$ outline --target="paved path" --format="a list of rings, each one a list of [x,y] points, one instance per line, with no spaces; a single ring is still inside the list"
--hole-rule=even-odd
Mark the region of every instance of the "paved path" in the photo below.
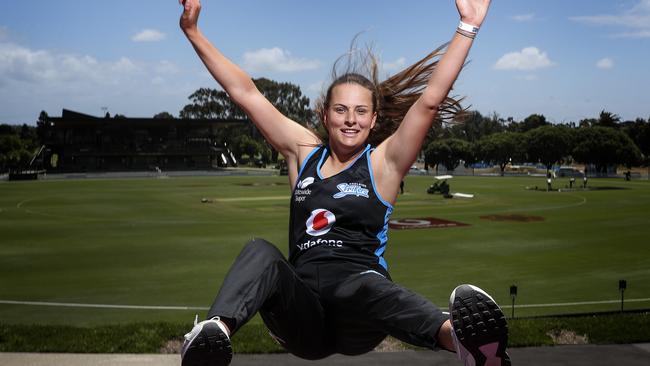
[[[613,345],[597,346],[593,345],[522,348],[510,349],[513,365],[538,366],[560,365],[583,366],[603,366],[607,365],[644,366],[650,365],[650,344],[640,344],[636,345]],[[356,357],[349,357],[336,355],[320,361],[304,361],[287,354],[269,355],[236,355],[231,366],[264,366],[271,365],[294,366],[340,366],[344,365],[371,366],[397,365],[406,366],[443,366],[460,365],[453,354],[447,352],[408,351],[404,352],[389,352],[383,353],[375,352]],[[84,354],[43,354],[21,353],[0,353],[0,365],[5,366],[132,366],[180,366],[180,355]]]

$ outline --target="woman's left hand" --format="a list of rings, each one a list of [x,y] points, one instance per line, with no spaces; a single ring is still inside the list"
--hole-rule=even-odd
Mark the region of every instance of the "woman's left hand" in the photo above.
[[[459,12],[460,17],[462,22],[478,27],[480,27],[484,20],[487,14],[490,3],[490,0],[456,0],[456,6]]]

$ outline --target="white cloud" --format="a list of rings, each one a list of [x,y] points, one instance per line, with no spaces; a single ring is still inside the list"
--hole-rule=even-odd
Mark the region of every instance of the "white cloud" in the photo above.
[[[614,60],[610,58],[602,58],[604,59],[600,59],[596,64],[597,67],[601,69],[610,69],[614,67],[615,65]]]
[[[650,38],[650,0],[640,0],[636,5],[629,9],[617,14],[607,14],[578,16],[570,17],[569,19],[576,22],[590,25],[603,26],[610,26],[626,28],[632,30],[613,34],[611,35],[616,38]]]
[[[541,51],[535,47],[526,47],[520,51],[508,53],[504,55],[498,60],[494,66],[495,69],[502,70],[525,70],[527,71],[540,69],[550,67],[556,65],[548,57],[546,53]]]
[[[316,60],[301,59],[292,57],[291,53],[275,46],[274,48],[264,48],[254,51],[246,52],[243,57],[243,64],[244,68],[252,72],[296,72],[316,69],[320,67],[320,62]]]
[[[145,29],[138,33],[132,37],[132,41],[137,42],[156,42],[161,41],[165,39],[165,34],[157,30],[153,29]]]
[[[142,63],[124,57],[111,61],[99,61],[93,57],[88,55],[59,54],[44,50],[33,50],[16,44],[0,42],[0,83],[12,82],[37,84],[42,86],[49,85],[53,87],[62,88],[66,85],[84,85],[88,88],[119,84],[123,85],[137,83],[138,78],[145,75],[158,76],[155,74],[168,75],[177,74],[181,70],[172,62],[164,60],[151,64]]]
[[[88,55],[59,54],[44,50],[34,50],[18,45],[10,43],[0,43],[0,85],[12,84],[23,91],[35,89],[41,92],[65,93],[72,91],[86,90],[90,92],[98,88],[113,87],[117,85],[132,85],[139,76],[148,72],[147,68],[137,64],[129,58],[123,57],[114,61],[100,61]]]
[[[51,80],[57,77],[57,73],[53,66],[56,60],[47,51],[35,51],[8,43],[0,43],[0,84],[4,85],[7,81],[14,80],[23,82],[44,81]],[[65,63],[65,60],[60,61]]]
[[[528,13],[530,14],[525,14],[515,15],[510,18],[518,22],[526,22],[534,20],[535,16],[535,14],[533,13]]]
[[[387,62],[382,64],[382,70],[385,71],[396,71],[400,70],[404,68],[406,64],[406,59],[405,57],[401,57],[396,60],[392,62]]]
[[[99,114],[101,106],[111,106],[111,112],[137,116],[153,115],[163,109],[176,108],[195,88],[187,82],[181,74],[182,70],[170,61],[144,62],[125,57],[109,60],[102,60],[89,55],[66,54],[49,50],[36,50],[17,44],[0,41],[0,97],[3,107],[0,111],[0,118],[6,122],[19,122],[28,121],[40,111],[44,109],[55,115],[60,108],[67,108]]]

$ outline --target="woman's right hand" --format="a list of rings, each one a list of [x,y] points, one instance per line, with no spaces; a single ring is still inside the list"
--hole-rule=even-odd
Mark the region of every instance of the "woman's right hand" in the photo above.
[[[179,0],[179,4],[181,4],[184,8],[183,14],[180,19],[180,27],[186,34],[190,32],[198,30],[198,20],[201,8],[200,0]]]
[[[461,21],[477,27],[481,26],[487,14],[488,9],[491,1],[489,0],[456,0],[456,5],[460,15]]]

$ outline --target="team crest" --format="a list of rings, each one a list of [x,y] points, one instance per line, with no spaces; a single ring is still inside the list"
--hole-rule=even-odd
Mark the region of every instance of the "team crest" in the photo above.
[[[364,184],[358,183],[342,183],[337,185],[339,192],[333,195],[333,199],[339,199],[350,195],[354,196],[359,197],[369,198],[369,191]]]

